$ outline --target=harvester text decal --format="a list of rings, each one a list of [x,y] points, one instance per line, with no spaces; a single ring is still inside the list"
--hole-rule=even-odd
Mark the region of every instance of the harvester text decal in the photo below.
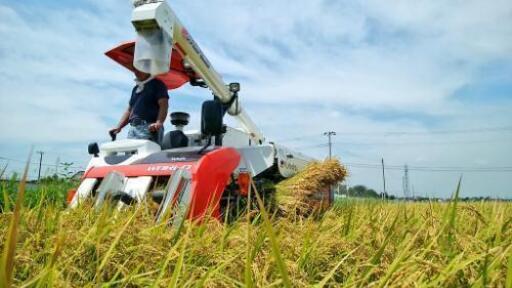
[[[147,171],[151,172],[162,171],[175,171],[181,168],[188,170],[192,169],[192,165],[184,165],[180,166],[176,165],[156,165],[154,166],[149,166],[147,169]]]

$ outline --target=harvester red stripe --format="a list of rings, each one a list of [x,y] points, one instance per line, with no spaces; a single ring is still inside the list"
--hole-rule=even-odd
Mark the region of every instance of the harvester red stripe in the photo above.
[[[84,176],[84,178],[103,178],[109,173],[113,171],[119,172],[126,177],[151,176],[171,176],[174,172],[180,168],[191,170],[196,163],[194,162],[182,162],[180,163],[166,163],[144,164],[134,165],[116,166],[96,167],[92,167]]]

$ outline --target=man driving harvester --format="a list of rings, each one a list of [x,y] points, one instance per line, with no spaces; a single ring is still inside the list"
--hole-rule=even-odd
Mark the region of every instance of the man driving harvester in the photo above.
[[[133,88],[128,108],[123,114],[117,127],[113,128],[109,132],[113,139],[126,125],[130,124],[130,128],[128,135],[128,139],[145,139],[153,141],[159,144],[162,142],[164,132],[163,125],[167,115],[168,109],[168,103],[169,97],[166,86],[162,81],[134,68],[136,86]]]

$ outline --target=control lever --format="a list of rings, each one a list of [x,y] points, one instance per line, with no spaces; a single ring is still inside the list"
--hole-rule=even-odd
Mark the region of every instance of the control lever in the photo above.
[[[117,134],[115,132],[111,131],[110,130],[109,134],[112,140],[112,141],[116,141]]]

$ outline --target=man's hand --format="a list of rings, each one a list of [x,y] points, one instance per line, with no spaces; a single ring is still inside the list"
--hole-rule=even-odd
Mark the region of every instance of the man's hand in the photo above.
[[[109,134],[119,134],[121,132],[122,128],[116,127],[114,128],[113,128],[109,130]]]
[[[109,130],[109,134],[111,137],[113,142],[114,141],[116,140],[117,133],[118,134],[121,132],[122,128],[118,127],[116,127]]]
[[[110,135],[116,135],[120,133],[122,129],[123,128],[117,127],[110,129],[109,132]]]
[[[158,121],[152,124],[150,124],[148,128],[150,132],[158,132],[163,126],[164,125],[160,122]]]

